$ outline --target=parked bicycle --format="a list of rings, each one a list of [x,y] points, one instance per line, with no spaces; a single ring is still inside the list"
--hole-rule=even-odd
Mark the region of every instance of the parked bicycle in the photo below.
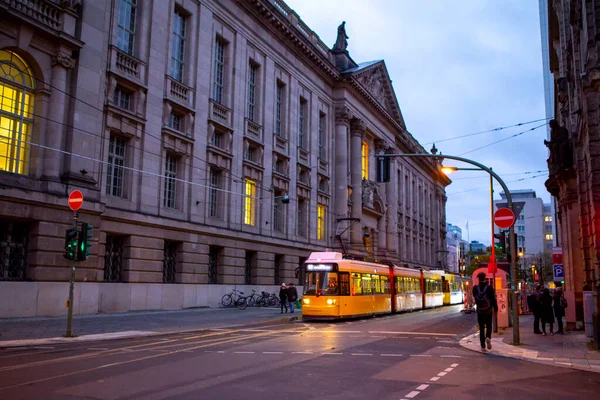
[[[225,307],[235,306],[239,309],[245,309],[247,306],[247,302],[246,300],[248,296],[244,296],[243,297],[244,293],[236,289],[232,289],[231,293],[226,294],[222,297],[221,302],[222,306]]]

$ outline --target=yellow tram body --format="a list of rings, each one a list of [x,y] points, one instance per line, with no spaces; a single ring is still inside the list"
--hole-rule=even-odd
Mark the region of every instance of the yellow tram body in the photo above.
[[[443,271],[421,271],[413,269],[343,258],[341,253],[331,252],[315,252],[305,263],[305,278],[302,311],[303,316],[317,318],[345,318],[416,310],[452,304],[452,296],[449,292],[447,299],[442,284],[447,274]],[[452,275],[453,282],[457,279]]]

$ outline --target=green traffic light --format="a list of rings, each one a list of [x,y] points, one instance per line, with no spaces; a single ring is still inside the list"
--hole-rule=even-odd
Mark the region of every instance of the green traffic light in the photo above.
[[[78,243],[79,251],[77,255],[77,261],[86,261],[87,257],[91,255],[89,249],[92,245],[89,240],[94,236],[92,234],[93,226],[87,223],[83,222],[81,227],[81,231],[79,233]]]

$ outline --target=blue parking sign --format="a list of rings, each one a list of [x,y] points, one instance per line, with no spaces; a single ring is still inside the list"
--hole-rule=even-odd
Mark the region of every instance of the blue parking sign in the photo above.
[[[563,264],[553,264],[553,275],[554,281],[564,280],[564,269]]]

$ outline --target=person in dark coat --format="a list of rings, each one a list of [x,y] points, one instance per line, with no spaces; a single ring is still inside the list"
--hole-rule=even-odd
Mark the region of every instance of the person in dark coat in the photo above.
[[[542,322],[542,335],[546,336],[546,325],[548,322],[550,329],[550,335],[554,335],[553,329],[554,321],[554,313],[552,305],[552,298],[548,290],[550,289],[544,288],[540,297],[540,314]]]
[[[298,295],[296,287],[291,283],[290,282],[288,289],[288,298],[290,310],[291,313],[294,313],[294,305],[295,303],[298,299]]]
[[[528,299],[528,305],[534,316],[534,334],[542,334],[540,327],[540,314],[541,316],[540,308],[540,304],[539,300],[541,293],[540,294],[541,286],[537,285],[533,292]]]
[[[483,271],[477,275],[480,284],[474,286],[472,294],[477,306],[477,316],[480,332],[480,343],[483,352],[486,348],[491,351],[492,347],[491,341],[493,312],[498,312],[498,306],[494,289],[485,282],[486,275]]]
[[[557,320],[558,328],[557,334],[564,335],[563,326],[563,321],[562,319],[565,315],[565,309],[561,303],[561,299],[565,296],[563,292],[562,287],[557,287],[554,292],[553,301],[553,306],[554,314]]]
[[[281,308],[281,313],[285,312],[283,310],[285,306],[285,311],[287,314],[288,310],[288,290],[285,283],[282,283],[279,293],[279,296]]]

